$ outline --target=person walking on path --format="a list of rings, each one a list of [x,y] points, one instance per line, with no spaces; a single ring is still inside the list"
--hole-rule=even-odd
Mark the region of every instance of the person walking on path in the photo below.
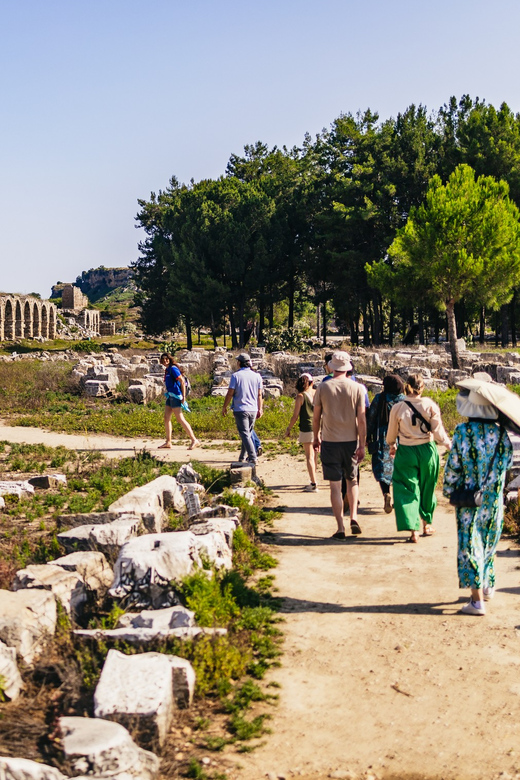
[[[241,353],[236,358],[240,369],[231,376],[229,388],[225,397],[222,412],[223,416],[227,415],[228,407],[231,402],[238,432],[241,439],[241,446],[240,461],[246,460],[255,467],[257,460],[257,453],[252,437],[255,421],[263,415],[263,386],[261,376],[252,370],[250,356],[246,353]]]
[[[390,454],[394,459],[394,469],[392,478],[395,513],[398,531],[409,530],[411,534],[407,541],[417,543],[421,522],[423,526],[423,536],[431,536],[434,532],[432,526],[433,516],[436,505],[435,489],[439,473],[440,464],[438,451],[435,442],[450,448],[451,442],[444,428],[439,407],[431,398],[421,398],[425,382],[420,374],[413,374],[408,377],[405,388],[406,399],[395,404],[390,411],[386,441],[390,448]]]
[[[334,352],[329,364],[334,373],[333,378],[320,384],[316,391],[314,398],[313,429],[313,446],[316,451],[320,450],[324,479],[329,480],[331,505],[337,524],[337,530],[331,537],[335,539],[345,539],[341,486],[342,474],[346,476],[350,510],[351,530],[352,534],[361,534],[361,529],[357,519],[358,497],[359,490],[357,482],[358,464],[363,460],[365,453],[366,423],[364,390],[361,386],[347,378],[347,372],[353,368],[348,354],[341,351]]]
[[[457,567],[460,588],[471,588],[471,599],[460,611],[466,614],[480,616],[486,613],[485,602],[493,598],[495,585],[494,558],[503,525],[503,491],[506,472],[512,461],[512,446],[505,430],[497,424],[498,414],[493,405],[477,392],[462,390],[457,397],[457,409],[460,415],[468,417],[468,421],[457,425],[454,432],[452,446],[445,468],[443,494],[456,500],[454,492],[464,490],[470,492],[482,489],[482,502],[480,506],[457,505],[456,511],[458,539]]]
[[[379,484],[384,498],[384,510],[388,515],[392,510],[392,504],[390,492],[394,464],[386,438],[390,411],[395,403],[404,400],[404,381],[397,375],[392,374],[383,377],[383,391],[375,395],[367,413],[367,448],[372,457],[372,469],[374,477]]]
[[[298,440],[303,446],[306,459],[306,464],[311,483],[305,487],[303,491],[310,492],[317,492],[318,488],[316,480],[317,460],[317,453],[313,447],[313,430],[312,426],[313,416],[313,406],[315,391],[313,384],[313,376],[307,373],[303,373],[298,379],[296,383],[297,394],[291,419],[285,431],[285,436],[288,437],[297,419],[299,418],[299,435]]]
[[[172,356],[167,353],[163,353],[160,358],[160,362],[165,369],[164,381],[166,389],[165,393],[166,401],[164,416],[164,421],[166,437],[165,443],[158,448],[163,449],[167,449],[172,448],[172,428],[171,419],[173,414],[190,439],[190,444],[188,449],[191,450],[200,445],[190,425],[186,420],[182,410],[187,408],[186,399],[186,384],[180,368]]]

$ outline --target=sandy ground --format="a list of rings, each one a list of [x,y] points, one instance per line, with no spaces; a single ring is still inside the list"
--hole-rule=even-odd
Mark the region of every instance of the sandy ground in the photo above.
[[[241,780],[295,776],[314,778],[360,776],[487,780],[520,776],[520,560],[517,545],[502,539],[497,558],[497,592],[485,618],[460,615],[458,610],[468,597],[458,589],[455,560],[456,540],[454,513],[441,497],[435,518],[436,535],[415,545],[404,543],[405,535],[396,533],[393,515],[384,515],[379,490],[367,469],[362,473],[360,520],[364,535],[340,543],[329,538],[334,529],[326,489],[311,495],[300,492],[306,480],[304,463],[285,455],[262,464],[259,471],[287,510],[270,538],[274,554],[280,559],[275,581],[283,601],[286,641],[282,666],[271,675],[281,684],[279,707],[273,708],[272,734],[257,751],[232,761]],[[111,456],[125,455],[161,443],[104,436],[74,436],[0,426],[0,440],[43,443],[81,449],[99,449]],[[159,452],[164,459],[186,460],[191,456],[214,465],[229,463],[231,453],[212,449],[189,452],[185,446]]]

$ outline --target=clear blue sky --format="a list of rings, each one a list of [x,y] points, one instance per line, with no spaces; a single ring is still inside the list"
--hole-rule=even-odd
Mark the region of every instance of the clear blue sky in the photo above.
[[[221,176],[231,153],[241,153],[245,144],[261,140],[272,146],[300,144],[306,131],[314,135],[340,114],[370,107],[386,120],[415,102],[436,110],[453,95],[471,94],[497,106],[503,101],[520,113],[520,3],[516,0],[355,0],[147,0],[6,0],[0,6],[0,90],[2,111],[0,155],[0,291],[49,294],[53,282],[74,280],[80,272],[96,266],[127,266],[138,256],[137,201],[166,186],[172,174],[182,181]]]

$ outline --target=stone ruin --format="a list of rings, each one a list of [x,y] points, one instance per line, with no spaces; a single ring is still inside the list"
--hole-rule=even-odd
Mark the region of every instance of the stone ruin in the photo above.
[[[54,303],[33,296],[9,295],[0,295],[0,341],[14,341],[18,339],[29,339],[44,340],[56,338],[57,328],[57,309]]]
[[[68,528],[57,535],[65,555],[44,565],[30,565],[16,573],[11,590],[0,590],[0,672],[5,696],[12,701],[22,696],[23,684],[17,661],[31,668],[45,651],[47,640],[56,632],[58,601],[72,618],[80,616],[88,605],[90,612],[107,594],[127,610],[113,630],[77,629],[73,632],[80,642],[122,641],[136,645],[136,654],[126,655],[115,649],[109,649],[94,695],[94,718],[61,717],[58,724],[66,774],[54,768],[22,758],[0,757],[0,776],[16,780],[64,780],[68,777],[121,780],[154,780],[159,774],[159,759],[154,753],[142,748],[139,743],[162,745],[177,718],[179,708],[191,707],[196,680],[195,672],[188,660],[149,649],[159,639],[175,637],[194,642],[201,636],[226,634],[226,629],[200,627],[195,624],[194,613],[180,605],[174,584],[202,565],[202,557],[217,567],[232,568],[232,535],[240,523],[236,509],[214,502],[201,509],[205,491],[191,465],[182,466],[176,478],[164,475],[116,500],[106,512],[60,516],[59,523]],[[188,531],[164,531],[169,506],[189,516]],[[253,504],[255,489],[237,488]],[[9,482],[2,489],[8,492]]]

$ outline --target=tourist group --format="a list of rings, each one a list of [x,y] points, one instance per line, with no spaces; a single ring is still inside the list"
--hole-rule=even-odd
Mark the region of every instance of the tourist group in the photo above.
[[[303,445],[310,482],[303,490],[317,492],[317,454],[320,453],[323,477],[330,484],[330,500],[337,527],[331,538],[340,542],[346,539],[344,516],[348,508],[351,535],[363,534],[358,518],[359,494],[359,465],[365,459],[365,447],[371,456],[373,474],[381,489],[384,512],[394,512],[398,531],[409,531],[406,542],[418,544],[420,531],[425,538],[434,535],[433,518],[436,503],[435,488],[439,477],[440,461],[437,445],[444,447],[448,453],[444,471],[443,493],[456,508],[458,539],[457,565],[460,587],[471,589],[471,599],[460,610],[467,615],[483,616],[486,612],[485,602],[493,598],[495,585],[494,559],[503,524],[503,492],[506,473],[512,462],[512,446],[506,429],[517,430],[520,423],[520,399],[503,387],[485,379],[472,378],[458,382],[457,411],[468,420],[457,425],[451,441],[445,430],[439,407],[431,398],[423,396],[424,380],[420,374],[411,374],[405,382],[396,374],[384,376],[382,390],[370,403],[366,388],[354,378],[350,356],[343,350],[324,355],[326,374],[316,389],[311,373],[304,373],[297,379],[294,411],[285,432],[287,437],[295,424],[299,423],[299,441]],[[238,370],[232,375],[222,410],[223,416],[232,408],[241,443],[240,460],[249,462],[253,468],[253,479],[257,480],[256,466],[260,443],[254,431],[255,422],[263,413],[262,378],[252,367],[249,354],[242,353],[237,356]],[[190,438],[192,448],[200,444],[181,412],[186,406],[186,378],[170,356],[162,355],[167,393],[165,420],[167,439],[163,447],[171,447],[171,417],[172,411]]]

